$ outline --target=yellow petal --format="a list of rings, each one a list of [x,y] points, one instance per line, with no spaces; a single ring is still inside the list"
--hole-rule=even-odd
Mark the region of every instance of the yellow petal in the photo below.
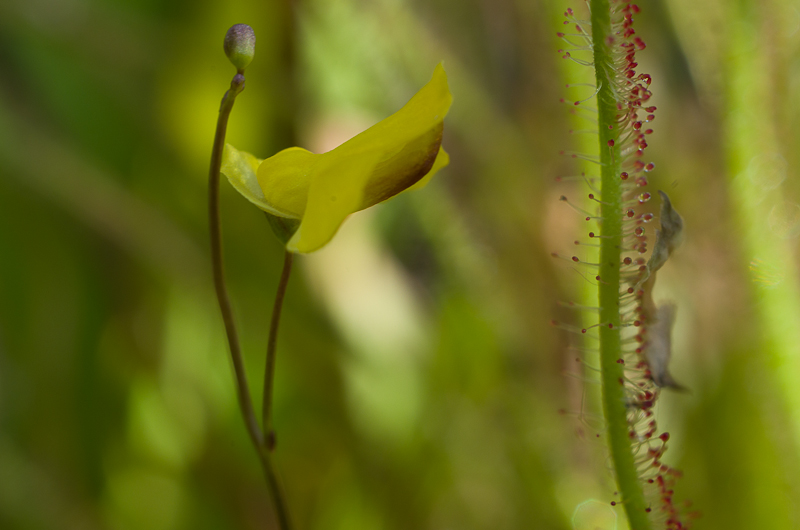
[[[226,144],[223,153],[223,157],[220,172],[226,176],[233,187],[252,203],[267,213],[280,217],[296,219],[301,219],[305,204],[307,189],[302,190],[302,200],[292,200],[298,193],[293,189],[284,190],[284,197],[280,205],[273,204],[265,195],[257,177],[259,168],[264,167],[264,161],[247,152],[238,150],[230,144]],[[285,166],[295,171],[303,166],[297,161],[303,159],[303,153],[314,157],[312,153],[299,148],[291,148],[280,152],[266,161],[270,161],[284,157],[289,158],[289,165]],[[291,184],[294,180],[286,179],[287,184]],[[300,206],[298,210],[293,209],[299,202]]]
[[[257,169],[262,161],[249,153],[238,150],[229,144],[226,144],[223,153],[223,158],[220,172],[226,176],[233,187],[254,204],[265,212],[271,228],[282,243],[287,243],[298,227],[300,215],[293,217],[286,216],[267,201],[257,179]]]
[[[321,156],[298,147],[292,147],[281,151],[275,155],[263,161],[257,171],[258,182],[268,203],[273,205],[278,212],[276,215],[281,215],[286,217],[301,218],[305,212],[312,175],[312,168],[318,163]]]
[[[431,80],[399,111],[327,153],[315,154],[300,148],[286,149],[260,163],[253,175],[253,156],[226,146],[224,172],[239,191],[263,210],[280,217],[301,219],[300,227],[287,244],[289,250],[297,252],[311,252],[325,245],[332,237],[349,214],[376,204],[412,187],[422,187],[435,172],[448,164],[450,158],[441,147],[443,120],[452,102],[445,72],[440,63],[436,68]],[[252,189],[256,180],[261,194]]]
[[[449,155],[441,146],[433,166],[427,174],[413,185],[409,187],[406,191],[411,191],[423,188],[438,171],[449,165]]]
[[[263,192],[260,187],[256,178],[256,171],[262,161],[251,154],[243,151],[238,150],[230,144],[226,144],[224,148],[221,168],[220,172],[226,176],[233,187],[254,204],[260,208],[270,212],[270,207],[266,202]]]
[[[448,112],[452,99],[443,67],[440,63],[436,68],[431,80],[399,111],[353,138],[328,154],[340,152],[340,156],[348,156],[349,150],[367,150],[378,153],[378,163],[368,181],[360,209],[366,208],[391,197],[411,187],[432,171],[435,162],[439,161],[439,169],[447,164],[447,158],[439,160],[444,118]]]
[[[287,249],[293,252],[308,253],[317,250],[325,245],[331,240],[346,217],[358,209],[362,201],[365,185],[371,174],[377,160],[374,153],[365,152],[351,158],[321,156],[314,170],[323,178],[315,178],[310,185],[306,207],[306,212],[297,231],[287,244]]]

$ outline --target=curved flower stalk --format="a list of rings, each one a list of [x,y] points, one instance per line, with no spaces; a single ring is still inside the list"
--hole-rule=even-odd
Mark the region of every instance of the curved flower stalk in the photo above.
[[[640,9],[627,0],[589,0],[591,20],[578,20],[571,9],[567,10],[565,24],[575,30],[558,34],[570,45],[563,57],[595,68],[596,115],[591,109],[599,137],[599,156],[574,155],[598,163],[600,188],[595,187],[596,179],[586,179],[593,191],[588,197],[599,204],[598,233],[590,232],[589,236],[599,248],[599,263],[585,263],[596,271],[599,307],[599,323],[580,331],[598,335],[603,409],[607,440],[620,497],[611,505],[622,504],[633,530],[648,530],[653,528],[682,529],[689,528],[673,502],[673,483],[680,473],[661,462],[670,434],[658,433],[652,409],[663,387],[679,387],[668,371],[675,306],[667,303],[657,307],[651,296],[657,274],[681,239],[683,223],[666,195],[661,191],[660,230],[656,230],[656,241],[648,262],[643,256],[647,251],[646,231],[655,216],[640,209],[652,196],[647,190],[647,175],[655,166],[642,160],[656,108],[649,104],[651,77],[646,74],[637,74],[636,52],[645,48],[644,42],[634,34],[633,17]],[[580,53],[592,51],[592,57],[581,58]],[[582,109],[585,100],[573,104]],[[571,261],[583,263],[576,255]]]
[[[255,205],[269,214],[272,226],[291,252],[307,253],[315,251],[327,244],[348,215],[388,199],[406,190],[421,188],[440,169],[448,165],[449,157],[441,147],[443,123],[452,101],[445,73],[441,63],[436,68],[430,81],[399,111],[327,153],[315,154],[298,147],[286,149],[264,161],[226,144],[221,171],[237,190]]]

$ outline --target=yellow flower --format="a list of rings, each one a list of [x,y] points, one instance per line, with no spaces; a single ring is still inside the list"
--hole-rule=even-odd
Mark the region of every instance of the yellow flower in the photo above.
[[[443,120],[452,102],[445,73],[440,63],[436,68],[431,79],[402,109],[327,153],[315,154],[299,147],[287,148],[264,161],[226,144],[221,171],[238,191],[254,204],[272,216],[270,221],[277,234],[284,233],[288,251],[306,253],[317,250],[329,242],[347,216],[390,198],[405,190],[422,187],[440,169],[448,165],[449,157],[441,147]]]

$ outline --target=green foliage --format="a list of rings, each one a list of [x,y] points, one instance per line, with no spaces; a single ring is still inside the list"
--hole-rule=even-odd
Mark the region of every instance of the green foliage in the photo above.
[[[59,528],[182,529],[263,528],[270,515],[262,478],[239,413],[207,260],[206,170],[216,114],[233,70],[220,49],[220,36],[233,22],[248,21],[258,36],[258,51],[231,119],[228,142],[263,157],[295,144],[323,153],[400,108],[444,59],[457,105],[450,111],[443,144],[452,161],[425,189],[351,216],[328,247],[298,261],[282,319],[273,419],[279,434],[276,457],[298,529],[526,529],[587,530],[608,522],[614,494],[591,406],[581,406],[594,387],[564,374],[581,372],[569,337],[548,325],[552,318],[584,325],[558,301],[577,300],[587,282],[549,253],[575,253],[572,242],[587,224],[557,199],[577,189],[554,179],[574,167],[556,154],[575,145],[564,106],[565,83],[585,82],[555,53],[565,2],[309,0],[290,2],[122,2],[2,3],[0,10],[0,468],[0,528],[31,530]],[[655,300],[673,299],[679,308],[673,336],[672,374],[691,392],[663,394],[657,412],[660,427],[673,435],[667,463],[683,470],[678,496],[693,501],[703,529],[795,529],[798,515],[798,422],[794,337],[798,185],[798,100],[796,12],[788,1],[673,0],[645,5],[636,22],[648,45],[640,69],[652,73],[658,118],[648,154],[658,167],[651,185],[666,191],[686,221],[686,241],[660,272]],[[260,381],[271,303],[284,252],[262,215],[224,181],[221,192],[227,271],[250,381]]]

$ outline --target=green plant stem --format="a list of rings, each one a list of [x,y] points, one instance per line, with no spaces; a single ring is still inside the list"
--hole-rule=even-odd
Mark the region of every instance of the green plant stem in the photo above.
[[[219,190],[220,170],[228,120],[236,97],[244,88],[244,76],[238,72],[231,82],[231,87],[222,98],[212,151],[209,175],[209,223],[212,266],[215,289],[225,327],[234,369],[239,405],[252,443],[257,447],[262,447],[264,438],[258,424],[252,403],[238,337],[225,281],[222,251],[222,240],[219,205]]]
[[[272,403],[276,354],[277,336],[283,302],[291,271],[293,260],[293,252],[285,252],[283,267],[277,290],[273,308],[268,338],[264,386],[262,416],[262,427],[267,436],[267,446],[271,450],[274,444],[274,436],[271,425]]]
[[[268,485],[271,501],[276,512],[280,530],[291,530],[292,527],[284,491],[275,471],[271,456],[271,451],[266,445],[262,445],[258,450],[261,457],[262,465]]]
[[[276,356],[277,336],[283,303],[290,276],[294,254],[286,251],[284,257],[284,263],[275,297],[268,338],[263,397],[262,422],[263,431],[266,435],[263,449],[267,452],[263,460],[267,463],[265,470],[279,521],[282,529],[289,530],[291,526],[284,493],[271,462],[271,453],[275,446],[275,436],[271,423],[272,402]]]
[[[606,39],[611,33],[610,7],[608,0],[591,0],[591,16],[596,82],[599,89],[597,96],[602,193],[599,284],[600,328],[600,359],[603,407],[607,426],[607,437],[619,491],[632,530],[650,530],[651,523],[645,511],[647,506],[633,457],[623,384],[624,366],[616,361],[621,358],[620,313],[620,273],[622,238],[622,189],[620,175],[619,125],[617,121],[618,110],[611,82],[615,73],[613,68],[609,44]],[[615,146],[608,145],[613,139]]]
[[[275,473],[266,439],[260,427],[253,407],[240,346],[224,276],[219,200],[220,170],[228,120],[236,97],[244,88],[245,82],[243,72],[239,71],[232,80],[230,89],[224,95],[221,102],[212,151],[209,174],[209,227],[213,277],[216,293],[224,323],[234,370],[239,405],[241,410],[247,431],[259,457],[268,485],[268,490],[275,509],[281,530],[291,530],[283,493]]]

